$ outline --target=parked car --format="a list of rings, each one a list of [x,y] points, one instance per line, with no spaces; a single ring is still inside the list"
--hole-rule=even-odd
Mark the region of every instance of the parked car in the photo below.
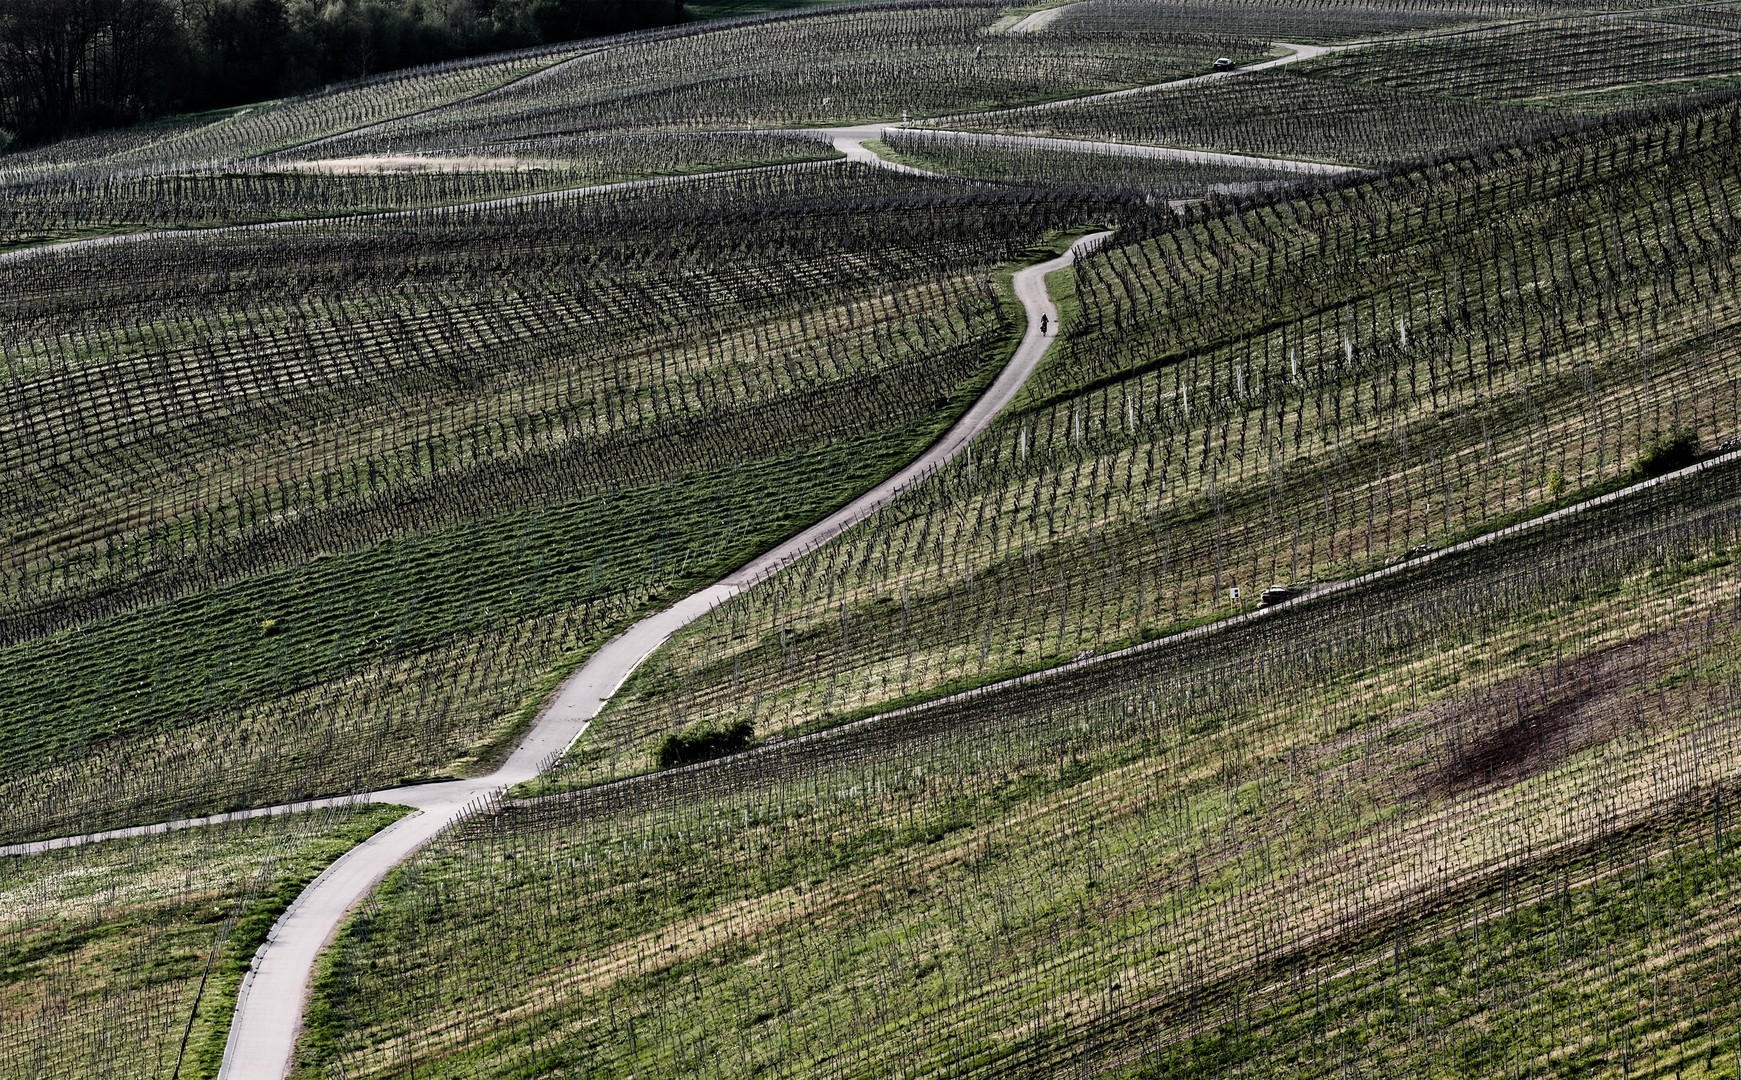
[[[1302,594],[1304,589],[1289,585],[1274,584],[1265,589],[1260,597],[1260,605],[1267,607],[1290,600]]]

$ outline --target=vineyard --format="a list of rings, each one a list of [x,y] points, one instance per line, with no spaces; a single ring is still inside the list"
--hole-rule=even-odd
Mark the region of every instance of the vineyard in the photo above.
[[[0,624],[0,697],[27,705],[6,715],[0,834],[11,838],[347,791],[463,767],[510,736],[553,675],[632,612],[716,575],[891,471],[984,381],[1010,326],[987,271],[1085,210],[1018,192],[961,193],[847,167],[743,174],[693,185],[380,222],[143,241],[0,266],[8,280],[8,530]],[[812,225],[855,210],[851,229]]]
[[[1741,355],[1731,339],[1741,313],[1733,263],[1741,188],[1728,164],[1740,114],[1727,107],[1664,126],[1441,169],[1172,226],[1077,264],[1075,328],[1028,384],[1029,400],[953,468],[830,547],[696,622],[640,671],[556,782],[585,782],[645,770],[667,731],[747,720],[766,736],[797,732],[1133,643],[1256,603],[1266,585],[1342,579],[1623,483],[1670,433],[1689,433],[1708,451],[1741,429]]]
[[[343,852],[395,820],[403,812],[381,807],[353,806],[0,860],[0,954],[7,958],[5,991],[0,996],[0,1014],[7,1036],[0,1048],[0,1070],[4,1075],[81,1080],[91,1077],[216,1077],[241,974],[273,922],[306,883]]]
[[[1366,165],[1398,165],[1465,157],[1472,151],[1537,144],[1611,120],[1730,97],[1741,85],[1741,39],[1725,29],[1585,17],[1573,20],[1533,20],[1496,29],[1429,34],[1412,40],[1338,47],[1283,68],[1242,72],[1229,79],[1177,83],[1144,93],[969,117],[973,131],[1047,137],[1103,140]]]
[[[1158,25],[1174,33],[1220,33],[1267,42],[1323,43],[1423,35],[1491,23],[1543,17],[1567,5],[1537,0],[1457,0],[1445,3],[1428,0],[1360,0],[1329,3],[1264,0],[1098,0],[1065,8],[1047,30],[1123,42],[1153,33]],[[1664,14],[1679,21],[1678,8]]]
[[[1092,31],[1079,36],[1053,29],[1044,35],[1016,36],[993,32],[1002,8],[988,3],[884,5],[836,9],[813,17],[751,23],[715,32],[646,41],[590,56],[497,92],[358,133],[322,148],[351,154],[423,150],[473,142],[633,130],[792,128],[911,117],[1058,99],[1201,73],[1216,55],[1261,56],[1269,50],[1265,41],[1204,31],[1110,36]]]
[[[1136,156],[1140,148],[1130,147],[1126,152],[1086,153],[1069,151],[1032,141],[1026,145],[974,144],[973,136],[913,129],[890,129],[885,135],[882,152],[892,160],[948,176],[1041,187],[1062,191],[1079,191],[1106,196],[1172,200],[1199,199],[1209,195],[1248,194],[1283,188],[1299,178],[1292,173],[1233,165],[1159,161]]]
[[[104,133],[8,157],[0,178],[58,173],[97,174],[165,164],[183,165],[236,161],[291,148],[462,101],[509,86],[577,56],[571,48],[461,61],[366,80],[311,96],[208,114],[180,122],[164,121],[142,132]]]
[[[1307,79],[1284,69],[1239,73],[1237,94],[1218,83],[1185,84],[1138,96],[1070,105],[1054,109],[987,116],[971,123],[971,130],[991,133],[1136,143],[1210,150],[1234,150],[1260,156],[1293,157],[1352,164],[1381,165],[1455,156],[1469,148],[1529,144],[1578,124],[1578,119],[1525,106],[1412,95],[1382,87]]]
[[[1355,84],[1374,84],[1416,95],[1497,101],[1528,101],[1574,107],[1628,94],[1656,95],[1698,89],[1733,86],[1741,60],[1741,37],[1686,26],[1617,20],[1548,22],[1411,43],[1398,43],[1331,54],[1296,68],[1305,77]]]
[[[1344,1075],[1350,1064],[1408,1074],[1560,1075],[1573,1066],[1654,1076],[1702,1062],[1726,1076],[1740,1053],[1731,892],[1740,869],[1727,812],[1741,755],[1732,709],[1741,600],[1733,574],[1741,486],[1730,468],[1580,522],[1400,578],[1360,597],[1281,613],[1261,626],[1012,694],[857,727],[841,738],[800,743],[473,817],[418,856],[355,919],[324,970],[305,1048],[307,1075],[886,1075],[1095,1072],[1123,1075]]]
[[[439,64],[0,156],[0,1080],[99,1077],[1032,1076],[1741,1076],[1734,878],[1741,650],[1741,39],[1733,5],[1573,4],[1552,0],[1088,0],[1053,8],[929,0],[713,6],[676,26]]]
[[[405,155],[372,159],[314,158],[245,171],[172,169],[126,176],[60,177],[10,185],[0,209],[0,247],[151,227],[192,228],[327,217],[339,214],[373,214],[470,204],[659,177],[830,159],[836,156],[824,141],[800,136],[711,133],[667,136],[616,136],[535,140],[465,148],[463,155]]]

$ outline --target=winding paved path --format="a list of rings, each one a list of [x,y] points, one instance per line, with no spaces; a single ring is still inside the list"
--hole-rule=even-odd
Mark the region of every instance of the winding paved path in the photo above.
[[[633,625],[604,646],[565,682],[522,742],[496,772],[474,779],[388,789],[353,797],[327,799],[2,847],[0,855],[26,854],[117,837],[150,835],[176,829],[357,801],[390,802],[417,809],[343,856],[306,888],[273,928],[241,988],[220,1077],[226,1080],[280,1080],[288,1072],[315,962],[349,911],[396,866],[480,802],[535,776],[572,744],[637,666],[677,630],[869,516],[954,457],[1011,402],[1051,344],[1037,329],[1039,315],[1055,326],[1059,316],[1045,289],[1045,274],[1068,265],[1108,234],[1099,233],[1076,242],[1066,254],[1016,273],[1013,283],[1029,324],[1015,355],[991,387],[939,441],[894,477],[715,584]],[[583,194],[642,188],[772,168],[826,167],[826,161],[630,181],[449,206],[192,230],[162,230],[93,238],[0,254],[0,266],[42,254],[166,237],[245,232],[509,206]],[[932,131],[988,145],[1017,145],[1328,175],[1359,172],[1351,167],[1129,144]],[[1287,44],[1287,55],[1239,69],[1032,106],[932,119],[932,123],[1042,110],[1145,93],[1281,66],[1368,43],[1324,47]],[[1216,631],[1268,615],[1258,610],[1120,652],[1097,656],[899,712],[985,694]],[[1317,590],[1297,602],[1354,588],[1422,563],[1623,497],[1629,489],[1428,556]],[[909,175],[932,177],[940,175],[882,159],[863,145],[894,125],[853,125],[820,131],[847,159]],[[1010,33],[1036,31],[1063,9],[1051,9],[1019,22]],[[507,85],[519,85],[598,54],[584,52]],[[1739,451],[1694,469],[1741,459]],[[310,147],[357,133],[352,131],[312,141]]]
[[[961,452],[1014,398],[1048,350],[1052,339],[1038,330],[1043,315],[1055,332],[1059,316],[1045,286],[1046,274],[1068,266],[1110,234],[1101,232],[1077,240],[1063,255],[1015,273],[1014,290],[1026,313],[1028,327],[1015,353],[996,380],[943,437],[900,472],[835,513],[750,562],[722,580],[637,623],[605,645],[563,684],[524,740],[497,771],[480,778],[371,792],[368,799],[416,807],[420,812],[402,819],[345,854],[308,886],[274,926],[242,985],[219,1080],[280,1080],[289,1070],[316,959],[352,908],[394,868],[450,824],[463,818],[472,804],[537,775],[578,737],[634,669],[672,634],[711,609],[876,512]]]
[[[956,131],[932,125],[1053,109],[1155,92],[1163,89],[1234,77],[1240,74],[1269,69],[1368,44],[1364,42],[1328,46],[1275,42],[1274,46],[1288,51],[1282,56],[1237,69],[1208,73],[1120,90],[1031,105],[884,124],[864,124],[821,129],[832,140],[835,148],[852,160],[911,175],[938,177],[945,175],[882,159],[863,144],[881,138],[885,131],[905,129],[935,133],[938,138],[952,143],[1124,156],[1196,164],[1208,164],[1319,176],[1361,175],[1371,170],[1305,159],[1290,159],[1167,147],[1136,143],[1119,143],[1052,137],[1035,137]],[[1072,5],[1038,11],[1007,31],[1028,33],[1043,28],[1045,22],[1029,25],[1040,16],[1056,16]],[[767,133],[788,134],[819,129],[783,129]]]
[[[930,118],[922,123],[929,124],[965,121],[991,116],[1001,116],[1058,109],[1083,104],[1148,94],[1167,89],[1238,77],[1242,74],[1271,69],[1311,59],[1331,53],[1360,48],[1379,43],[1375,41],[1346,43],[1326,46],[1272,41],[1272,47],[1288,50],[1283,55],[1253,64],[1124,89],[1028,105]]]

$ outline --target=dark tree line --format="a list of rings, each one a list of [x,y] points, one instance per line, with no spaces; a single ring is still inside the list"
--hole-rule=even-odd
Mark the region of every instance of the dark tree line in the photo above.
[[[0,145],[24,145],[173,112],[226,106],[311,90],[329,83],[424,63],[679,22],[687,18],[682,0],[5,0],[0,5]]]

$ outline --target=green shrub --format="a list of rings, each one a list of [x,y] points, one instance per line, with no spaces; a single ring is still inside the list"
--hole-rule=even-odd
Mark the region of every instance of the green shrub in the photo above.
[[[1696,431],[1684,429],[1666,434],[1658,434],[1645,447],[1631,471],[1634,478],[1641,479],[1665,475],[1690,465],[1696,462],[1700,439]]]
[[[658,764],[663,768],[713,759],[746,749],[753,741],[754,730],[751,721],[741,720],[724,728],[698,726],[665,736],[658,749]]]

